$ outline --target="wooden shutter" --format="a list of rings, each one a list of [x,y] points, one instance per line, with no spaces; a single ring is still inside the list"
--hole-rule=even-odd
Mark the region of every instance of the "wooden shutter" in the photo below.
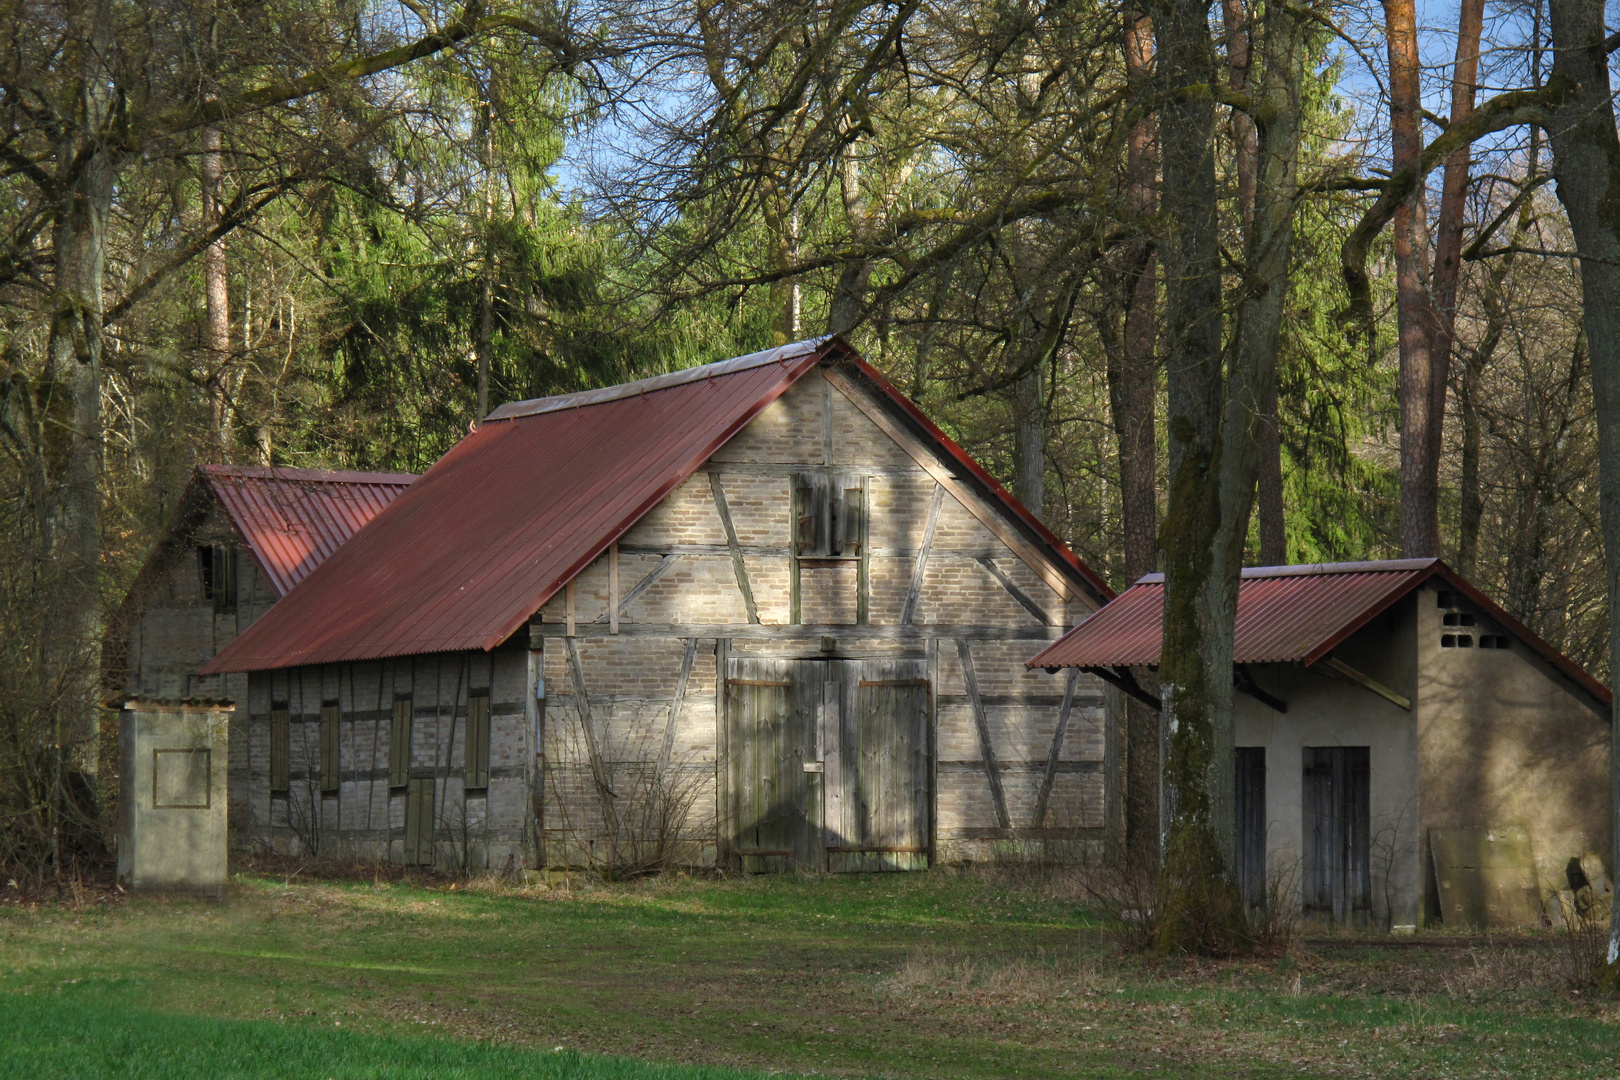
[[[464,787],[471,789],[487,788],[489,779],[490,699],[487,693],[469,697],[466,730],[464,774]]]
[[[286,793],[290,786],[290,728],[288,707],[272,708],[270,717],[269,780],[271,793]]]
[[[407,865],[432,865],[434,861],[433,854],[435,780],[423,777],[409,780],[407,784],[404,858]]]
[[[340,786],[340,750],[339,707],[335,704],[327,704],[322,707],[320,725],[320,784],[322,793],[336,793]]]
[[[391,788],[405,787],[411,758],[412,716],[413,702],[410,697],[398,699],[394,702],[390,734],[389,783]]]
[[[845,478],[845,485],[839,507],[839,554],[848,555],[859,555],[861,550],[861,540],[864,511],[864,489],[860,486],[850,486],[852,478]]]

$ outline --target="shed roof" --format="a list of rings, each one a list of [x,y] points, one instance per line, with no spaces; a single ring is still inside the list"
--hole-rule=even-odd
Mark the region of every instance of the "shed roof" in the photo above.
[[[412,474],[380,473],[215,465],[200,466],[198,475],[214,494],[277,596],[282,597],[389,504],[417,478]]]
[[[817,339],[609,388],[504,405],[432,467],[405,493],[203,669],[204,674],[495,647],[773,401],[824,360],[835,360],[857,376],[991,499],[1072,578],[1102,602],[1113,596],[1102,581],[847,345],[835,339]]]
[[[1241,664],[1295,662],[1308,666],[1319,661],[1368,622],[1430,578],[1440,578],[1605,706],[1613,699],[1609,689],[1522,624],[1438,558],[1245,568],[1240,579],[1234,637],[1234,662]],[[1146,575],[1058,641],[1028,660],[1027,667],[1115,668],[1158,665],[1162,648],[1164,574]]]

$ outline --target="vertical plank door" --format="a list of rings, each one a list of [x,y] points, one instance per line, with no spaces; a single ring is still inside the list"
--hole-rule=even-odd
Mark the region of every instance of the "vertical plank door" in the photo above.
[[[728,847],[747,872],[780,872],[812,863],[805,763],[814,760],[814,710],[803,706],[796,691],[796,671],[801,661],[736,657],[728,660],[726,680],[727,771],[731,835]]]
[[[838,798],[828,802],[827,868],[835,872],[915,870],[927,868],[931,798],[929,750],[929,686],[926,660],[845,660],[841,714],[837,730],[838,756],[836,765],[830,753],[827,761],[829,793],[836,787]]]

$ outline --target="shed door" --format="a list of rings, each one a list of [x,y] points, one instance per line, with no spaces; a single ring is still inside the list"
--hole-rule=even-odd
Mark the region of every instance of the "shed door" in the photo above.
[[[1364,923],[1370,914],[1371,894],[1369,873],[1370,789],[1369,747],[1322,747],[1304,749],[1303,803],[1304,871],[1304,906],[1307,911],[1330,915],[1339,923]]]
[[[744,869],[751,872],[776,872],[819,863],[812,841],[812,823],[806,763],[816,763],[816,707],[820,695],[802,692],[812,685],[818,692],[825,663],[771,659],[733,658],[728,663],[726,682],[727,747],[726,758],[731,852],[740,858]]]
[[[827,845],[828,868],[835,872],[927,869],[931,794],[929,759],[929,687],[924,660],[898,661],[844,661],[844,686],[838,723],[826,741]]]

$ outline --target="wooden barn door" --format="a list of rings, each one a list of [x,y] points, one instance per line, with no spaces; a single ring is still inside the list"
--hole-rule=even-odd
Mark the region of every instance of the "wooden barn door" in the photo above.
[[[1365,925],[1370,914],[1371,894],[1369,869],[1370,793],[1369,747],[1322,747],[1305,749],[1303,787],[1304,888],[1303,905],[1306,912],[1329,916],[1338,923]]]
[[[925,660],[845,661],[841,706],[836,719],[823,712],[825,765],[827,866],[834,872],[908,870],[927,868],[929,842],[928,829],[931,794],[929,758],[929,688]]]
[[[819,866],[819,814],[811,815],[810,783],[806,765],[818,762],[816,733],[821,673],[830,666],[827,662],[741,658],[728,660],[726,678],[726,771],[730,850],[748,872],[781,872],[800,866]],[[818,694],[803,692],[812,685]]]

